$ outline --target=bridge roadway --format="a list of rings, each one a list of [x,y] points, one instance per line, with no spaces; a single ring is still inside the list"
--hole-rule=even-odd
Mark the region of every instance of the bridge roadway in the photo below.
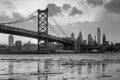
[[[33,38],[43,40],[48,39],[48,41],[53,42],[57,42],[69,45],[73,45],[74,43],[74,41],[69,39],[61,38],[55,36],[49,35],[44,35],[40,34],[37,32],[23,29],[19,28],[12,27],[4,25],[0,25],[0,32],[3,33],[16,35],[21,36]]]

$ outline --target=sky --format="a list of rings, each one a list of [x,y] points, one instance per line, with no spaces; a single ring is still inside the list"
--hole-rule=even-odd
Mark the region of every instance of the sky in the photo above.
[[[120,42],[120,35],[119,37],[120,31],[120,0],[0,0],[0,22],[9,22],[18,19],[22,18],[30,14],[38,9],[44,10],[45,9],[48,7],[48,8],[57,22],[61,27],[65,33],[69,36],[70,36],[72,32],[74,33],[76,38],[81,30],[83,37],[83,39],[87,39],[88,34],[91,33],[93,36],[97,34],[97,28],[100,27],[101,31],[101,38],[105,32],[107,40],[111,42]],[[37,22],[35,19],[24,23],[19,24],[15,24],[18,25],[15,27],[21,27],[25,29],[29,29],[36,30],[37,28]],[[8,42],[8,34],[6,34],[0,33],[0,43],[5,44],[9,43]],[[34,39],[17,36],[13,36],[15,37],[15,40],[21,40],[24,42],[30,41],[32,42],[36,42],[36,40]],[[53,22],[49,16],[49,22],[57,32],[60,36],[64,36],[63,35],[56,26]],[[51,34],[55,35],[50,29],[49,30],[49,34]],[[14,26],[13,24],[12,26]]]

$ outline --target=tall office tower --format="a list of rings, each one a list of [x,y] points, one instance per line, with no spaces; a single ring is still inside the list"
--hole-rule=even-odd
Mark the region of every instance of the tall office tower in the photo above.
[[[81,44],[82,42],[82,33],[80,31],[78,36],[79,38]]]
[[[74,40],[75,39],[74,34],[75,33],[71,33],[71,39]]]
[[[97,43],[100,47],[101,43],[101,32],[100,28],[98,28],[97,33]]]
[[[91,34],[89,32],[88,39],[88,45],[93,45],[93,39]]]
[[[96,40],[96,36],[94,34],[94,39],[93,44],[94,46],[97,45]]]
[[[14,39],[13,35],[9,35],[9,38],[8,39],[9,43],[8,43],[10,47],[13,47],[14,45]]]
[[[102,41],[103,43],[101,44],[106,45],[106,37],[104,33],[103,35]]]
[[[96,36],[94,34],[94,40],[96,43]]]
[[[82,33],[80,32],[77,38],[77,43],[74,45],[78,47],[76,47],[77,51],[77,52],[81,52],[81,48],[82,40]]]

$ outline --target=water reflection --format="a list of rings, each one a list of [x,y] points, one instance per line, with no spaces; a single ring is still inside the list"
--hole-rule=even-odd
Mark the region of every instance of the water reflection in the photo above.
[[[120,70],[120,60],[118,59],[105,59],[101,60],[87,59],[80,59],[64,58],[60,58],[56,59],[52,58],[47,58],[45,59],[13,59],[1,59],[0,62],[0,80],[113,80],[117,79],[119,80]]]

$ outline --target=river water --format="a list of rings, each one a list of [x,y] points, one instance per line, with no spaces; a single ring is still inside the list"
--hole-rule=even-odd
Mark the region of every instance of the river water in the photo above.
[[[28,55],[22,55],[18,54],[12,55],[4,54],[6,55],[0,54],[0,80],[120,80],[120,53],[104,53],[102,54],[98,53],[96,54],[50,54],[40,55],[36,54]]]

